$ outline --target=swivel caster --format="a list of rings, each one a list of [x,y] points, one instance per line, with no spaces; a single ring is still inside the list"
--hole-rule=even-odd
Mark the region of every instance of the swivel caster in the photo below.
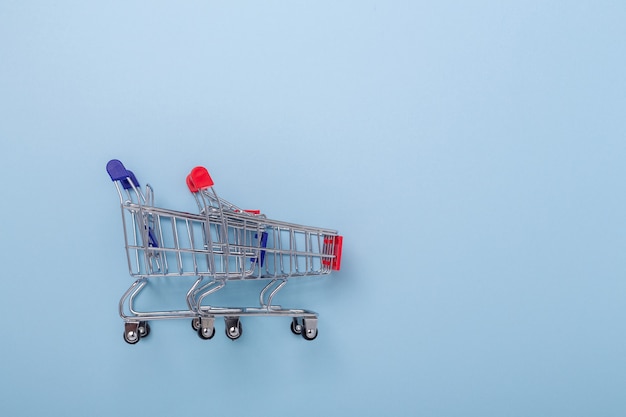
[[[309,341],[313,340],[317,337],[318,333],[317,324],[317,318],[304,318],[303,321],[302,332],[301,332],[304,339]]]
[[[139,332],[140,338],[142,338],[147,337],[150,333],[150,326],[148,322],[146,321],[141,321],[143,322],[139,322],[138,330]]]
[[[242,332],[242,326],[239,317],[225,317],[225,332],[227,337],[232,340],[236,340],[241,336]]]
[[[214,317],[202,317],[200,318],[196,318],[192,320],[192,327],[196,330],[199,337],[204,340],[212,339],[215,333],[214,322]]]
[[[139,330],[140,324],[139,322],[129,322],[125,324],[125,328],[123,336],[125,341],[130,344],[134,344],[138,343],[141,337],[141,331]]]
[[[291,326],[291,331],[296,335],[301,335],[302,333],[302,324],[300,319],[295,317],[292,319]]]

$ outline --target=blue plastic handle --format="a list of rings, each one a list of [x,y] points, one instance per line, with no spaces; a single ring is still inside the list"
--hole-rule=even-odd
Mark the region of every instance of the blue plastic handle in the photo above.
[[[112,180],[113,181],[120,181],[126,179],[128,176],[128,172],[122,163],[122,162],[116,159],[114,159],[107,162],[106,169]]]
[[[127,171],[128,175],[128,179],[120,181],[124,189],[127,189],[132,188],[130,181],[138,188],[139,187],[139,183],[134,174],[132,171],[129,170]]]
[[[133,183],[135,187],[139,187],[139,183],[133,172],[125,168],[122,162],[116,159],[114,159],[107,162],[106,169],[112,180],[113,181],[120,181],[120,182],[124,189],[132,188]]]

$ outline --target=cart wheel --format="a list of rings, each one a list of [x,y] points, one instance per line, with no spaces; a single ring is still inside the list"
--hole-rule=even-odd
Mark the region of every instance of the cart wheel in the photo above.
[[[191,320],[191,326],[194,331],[198,331],[200,328],[200,320],[199,318],[195,318]]]
[[[297,318],[294,317],[291,324],[291,330],[294,334],[298,335],[301,335],[302,333],[302,325]]]
[[[309,329],[303,328],[302,333],[303,338],[310,341],[315,339],[316,338],[318,334],[318,330],[317,328],[313,329]]]
[[[132,330],[126,331],[125,329],[123,336],[125,341],[130,344],[136,344],[140,339],[140,333],[137,331]]]
[[[147,337],[150,333],[150,326],[148,322],[144,321],[139,323],[138,330],[140,338],[142,338]]]
[[[238,317],[234,318],[226,318],[225,321],[226,325],[225,332],[227,337],[232,340],[236,340],[241,336],[242,332],[242,326],[240,321]]]
[[[211,332],[209,334],[209,329],[207,328],[200,328],[200,326],[197,330],[198,335],[201,339],[206,340],[212,339],[215,334],[215,328],[213,327]]]

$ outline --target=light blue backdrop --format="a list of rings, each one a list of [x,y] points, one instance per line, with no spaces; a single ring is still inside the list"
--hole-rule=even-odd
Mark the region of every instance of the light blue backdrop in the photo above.
[[[0,296],[0,414],[5,416],[248,415],[605,416],[626,416],[626,240],[624,182],[626,175],[626,47],[626,3],[614,1],[472,1],[218,2],[208,1],[161,1],[55,2],[5,1],[0,4],[0,138],[2,142],[1,252],[3,268]],[[214,340],[200,341],[186,321],[154,322],[150,337],[133,346],[124,343],[116,302],[132,280],[127,273],[117,195],[105,171],[106,161],[116,157],[155,188],[159,206],[184,210],[195,209],[183,179],[194,165],[208,166],[222,195],[243,207],[260,208],[272,218],[339,229],[345,237],[343,269],[327,278],[295,281],[276,297],[278,302],[320,312],[320,336],[312,343],[290,334],[288,319],[247,319],[241,340],[227,340],[220,322]],[[232,287],[230,297],[254,296],[256,285]]]

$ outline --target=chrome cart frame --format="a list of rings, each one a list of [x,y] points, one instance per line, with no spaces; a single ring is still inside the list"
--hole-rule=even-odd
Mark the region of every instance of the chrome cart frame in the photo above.
[[[116,187],[120,200],[126,252],[130,275],[136,279],[119,300],[119,312],[125,324],[124,340],[132,345],[150,333],[149,321],[190,318],[192,326],[201,339],[211,339],[215,332],[215,317],[224,317],[226,336],[234,341],[242,335],[241,316],[282,316],[292,318],[291,331],[313,341],[317,335],[317,312],[301,309],[286,309],[272,303],[273,298],[287,283],[289,278],[325,275],[340,268],[343,239],[336,231],[272,220],[254,210],[243,210],[216,195],[210,175],[204,167],[195,167],[187,177],[187,184],[198,205],[199,213],[195,214],[156,207],[152,188],[148,185],[142,190],[134,174],[118,160],[111,160],[107,165],[107,170]],[[135,300],[153,279],[178,279],[182,277],[196,277],[195,281],[186,292],[184,309],[151,311],[139,311],[135,306]],[[206,303],[207,297],[218,292],[231,280],[253,281],[262,279],[269,281],[259,294],[259,305],[254,307],[220,307]]]

